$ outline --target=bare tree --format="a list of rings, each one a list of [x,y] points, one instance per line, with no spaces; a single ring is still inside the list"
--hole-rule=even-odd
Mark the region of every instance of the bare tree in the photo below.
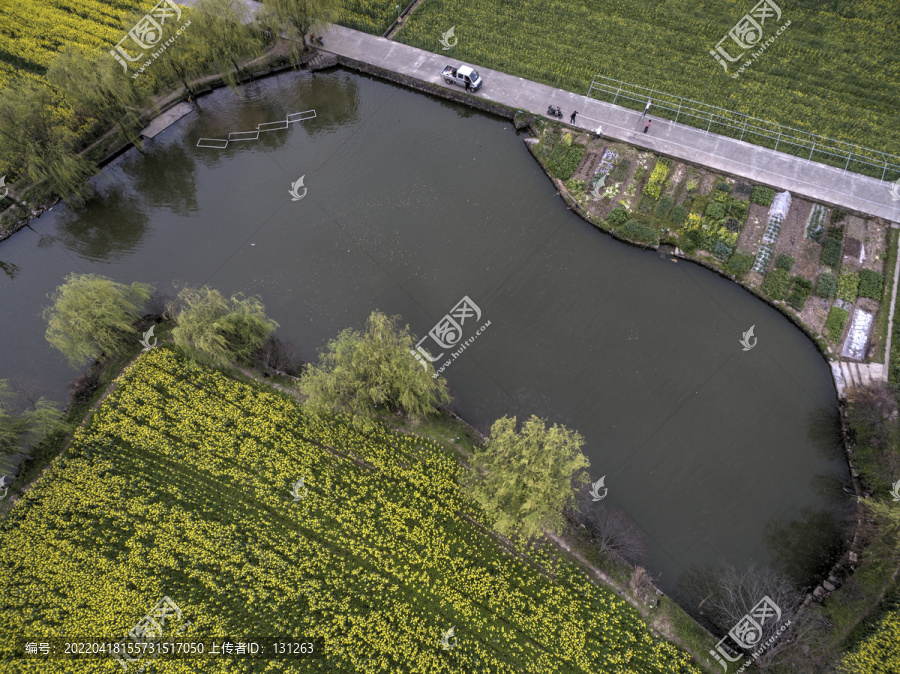
[[[89,401],[91,396],[97,389],[100,385],[100,381],[96,374],[92,370],[88,373],[77,377],[69,383],[69,389],[72,391],[71,396],[71,401],[77,405],[83,404]]]
[[[883,381],[860,387],[851,387],[846,389],[847,405],[847,419],[850,426],[852,439],[857,445],[871,447],[875,452],[869,452],[871,462],[868,474],[869,482],[868,486],[873,491],[890,489],[890,485],[900,476],[900,454],[894,448],[900,444],[900,425],[897,420],[897,403],[891,390]]]
[[[37,382],[31,379],[17,379],[9,381],[12,389],[28,403],[32,410],[36,409],[38,385]]]
[[[723,642],[734,655],[745,657],[763,671],[783,670],[792,672],[825,671],[836,656],[824,640],[825,622],[819,613],[810,607],[803,607],[805,596],[784,577],[767,567],[759,568],[750,561],[743,570],[724,562],[715,567],[695,568],[685,573],[680,580],[682,604],[687,612],[717,635],[726,635],[743,621],[764,598],[771,600],[778,608],[780,615],[776,620],[774,615],[761,623],[762,633],[752,641],[753,650],[740,652],[730,637]]]
[[[297,376],[301,373],[304,364],[295,345],[289,341],[283,341],[275,337],[269,337],[251,356],[251,362],[265,372],[271,372],[284,375]]]
[[[647,551],[646,537],[642,529],[621,509],[614,506],[593,501],[588,490],[583,488],[578,490],[576,497],[577,509],[568,510],[566,514],[569,520],[586,528],[599,552],[613,554],[619,557],[631,566],[647,561]]]
[[[896,423],[892,423],[897,414],[897,404],[891,389],[883,382],[874,382],[864,386],[857,386],[846,388],[845,394],[849,404],[847,412],[848,420],[858,436],[857,441],[861,443],[865,443],[877,448],[886,445],[896,431]]]
[[[144,307],[145,312],[155,318],[164,319],[171,319],[172,317],[169,313],[169,308],[172,304],[175,298],[174,296],[162,293],[158,291],[155,291],[147,301]]]
[[[636,599],[644,603],[655,605],[658,601],[656,597],[656,588],[651,578],[644,567],[638,565],[634,568],[630,582],[630,588]]]

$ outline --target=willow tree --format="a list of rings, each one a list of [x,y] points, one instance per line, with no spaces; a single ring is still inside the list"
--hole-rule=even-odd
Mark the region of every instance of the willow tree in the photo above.
[[[37,185],[43,183],[41,189],[68,199],[73,194],[85,195],[84,181],[96,171],[96,165],[88,159],[78,154],[79,139],[71,129],[78,125],[73,113],[49,85],[28,80],[19,80],[6,87],[0,96],[0,162],[8,176],[15,176],[16,181]]]
[[[309,365],[301,377],[300,390],[308,397],[307,406],[313,412],[333,411],[351,415],[354,424],[359,428],[371,427],[379,410],[404,414],[414,421],[420,421],[450,400],[445,379],[432,377],[433,369],[425,370],[411,354],[414,349],[415,341],[408,327],[399,328],[399,316],[390,317],[377,310],[369,316],[364,334],[347,328],[321,350],[319,364]]]
[[[85,55],[70,46],[56,57],[47,72],[46,78],[60,93],[63,99],[81,119],[93,119],[103,126],[115,125],[125,140],[139,145],[140,115],[141,109],[148,101],[142,90],[134,86],[130,78],[124,77],[120,65],[106,53]]]
[[[135,329],[135,323],[140,317],[143,306],[153,293],[153,286],[136,282],[129,286],[115,282],[108,278],[92,274],[72,274],[68,276],[65,283],[50,295],[53,304],[44,310],[44,317],[48,324],[46,339],[66,356],[73,368],[103,356],[121,355],[127,351],[130,345],[137,345],[141,336]]]
[[[321,33],[330,24],[334,24],[340,19],[343,9],[342,0],[263,0],[262,22],[269,27],[272,32],[284,39],[293,41],[292,52],[294,59],[298,57],[301,51],[307,51],[305,36],[311,32]]]
[[[21,413],[13,412],[12,405],[15,396],[6,380],[0,380],[0,472],[4,475],[15,475],[21,458],[27,458],[31,448],[39,444],[49,435],[66,427],[61,419],[62,415],[55,404],[43,398],[30,402],[30,408]]]
[[[187,287],[180,291],[176,300],[169,309],[169,313],[176,316],[177,324],[172,333],[175,344],[196,361],[203,364],[224,367],[237,363],[248,363],[251,357],[277,327],[278,323],[268,318],[260,299],[256,297],[245,298],[240,294],[227,298],[214,289],[205,286],[199,289]]]
[[[471,467],[466,489],[494,520],[494,529],[503,535],[519,534],[527,538],[540,534],[542,530],[559,531],[563,525],[563,510],[575,506],[575,487],[588,481],[584,470],[590,464],[581,451],[585,439],[577,432],[556,424],[548,428],[545,421],[534,415],[524,423],[520,432],[516,430],[516,418],[504,416],[493,424],[488,442],[484,450],[477,453]]]
[[[226,84],[235,91],[241,82],[239,59],[254,58],[262,54],[266,41],[264,36],[251,18],[250,9],[239,0],[199,0],[190,15],[191,25],[183,33],[192,49],[196,52],[200,60],[213,63]]]

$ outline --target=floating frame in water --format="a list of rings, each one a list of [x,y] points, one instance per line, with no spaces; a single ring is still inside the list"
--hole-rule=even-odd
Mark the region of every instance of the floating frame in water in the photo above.
[[[287,120],[290,124],[296,121],[303,121],[315,118],[316,114],[315,110],[311,110],[298,113],[292,113],[287,116]],[[302,117],[302,115],[310,115],[306,117]]]
[[[259,137],[259,131],[235,132],[230,132],[228,140],[231,141],[257,140]]]
[[[275,122],[263,123],[258,124],[256,131],[230,132],[227,140],[223,139],[200,138],[197,143],[197,147],[221,149],[226,148],[229,142],[252,140],[257,140],[261,132],[287,129],[293,122],[304,121],[315,118],[317,113],[314,109],[297,113],[290,113],[284,120],[280,120]]]
[[[200,138],[197,144],[197,147],[206,147],[222,149],[227,148],[228,140],[220,139]],[[222,143],[222,145],[210,144],[211,143]]]
[[[276,130],[283,129],[287,129],[290,123],[286,120],[281,120],[281,121],[266,123],[262,123],[257,126],[258,132],[263,132]],[[270,128],[262,128],[264,127],[272,127]]]

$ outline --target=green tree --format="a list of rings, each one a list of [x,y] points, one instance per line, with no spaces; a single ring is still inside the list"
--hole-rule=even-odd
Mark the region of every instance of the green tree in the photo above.
[[[257,57],[262,53],[265,43],[265,38],[251,19],[248,8],[239,0],[198,0],[191,15],[190,35],[188,41],[202,60],[214,63],[219,73],[227,85],[235,91],[241,82],[240,69],[237,60]]]
[[[293,40],[292,53],[296,59],[302,51],[307,51],[305,36],[311,32],[320,33],[330,24],[336,23],[340,19],[343,8],[342,0],[263,0],[264,11],[260,21],[269,28],[269,30],[282,39]]]
[[[432,377],[434,368],[424,369],[411,354],[414,349],[415,339],[409,332],[409,326],[398,328],[399,316],[389,317],[377,310],[369,316],[364,334],[348,329],[344,330],[321,351],[319,364],[308,366],[301,379],[300,389],[308,398],[307,407],[314,412],[334,411],[351,415],[354,424],[359,428],[369,427],[373,424],[379,407],[392,412],[401,412],[417,422],[450,401],[445,379]]]
[[[129,286],[117,283],[106,277],[90,274],[79,275],[73,273],[68,276],[65,283],[50,296],[54,304],[44,310],[44,317],[48,322],[46,337],[49,342],[66,356],[73,367],[98,358],[102,355],[113,356],[126,352],[128,343],[137,343],[139,337],[134,328],[135,321],[141,316],[141,308],[153,293],[153,286],[136,282]]]
[[[49,435],[63,428],[64,424],[61,420],[61,413],[54,404],[43,397],[31,403],[31,408],[20,414],[13,413],[11,405],[15,396],[6,380],[0,380],[0,472],[4,475],[14,475],[17,471],[18,458],[26,458],[30,449],[39,444]]]
[[[169,313],[176,316],[177,325],[172,333],[175,344],[199,363],[222,367],[237,363],[247,363],[252,355],[279,325],[267,317],[263,305],[258,297],[244,298],[240,293],[227,299],[216,290],[205,286],[200,289],[187,287],[179,292],[177,299],[169,309]]]
[[[73,194],[82,197],[86,194],[85,180],[97,171],[95,163],[77,153],[77,137],[69,128],[74,124],[73,113],[63,105],[48,85],[23,80],[8,86],[0,97],[0,162],[9,177],[36,186],[43,183],[39,199],[55,193],[69,200]]]
[[[548,429],[545,420],[533,416],[523,424],[521,432],[516,432],[516,418],[504,417],[494,422],[486,448],[475,456],[467,487],[468,491],[495,520],[494,528],[503,535],[518,533],[526,537],[537,535],[544,529],[558,531],[563,525],[562,513],[565,508],[575,506],[576,483],[584,484],[589,480],[583,470],[589,466],[589,461],[580,451],[585,439],[577,432],[556,424]]]
[[[129,78],[123,76],[121,66],[106,53],[84,55],[73,47],[69,47],[56,57],[47,72],[46,78],[60,93],[63,99],[82,120],[92,119],[104,126],[111,124],[117,126],[123,138],[136,145],[140,144],[138,131],[142,128],[139,117],[141,109],[147,102],[142,90],[134,86]]]

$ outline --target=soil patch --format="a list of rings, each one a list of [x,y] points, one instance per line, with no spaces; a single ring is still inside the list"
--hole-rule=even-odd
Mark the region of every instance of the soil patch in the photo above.
[[[821,333],[831,305],[831,300],[827,300],[816,296],[811,296],[807,301],[802,311],[799,315],[800,319],[808,326],[817,333]]]
[[[705,195],[711,193],[717,181],[718,175],[704,172],[699,187],[698,194]]]
[[[862,247],[862,243],[859,239],[853,238],[846,238],[844,242],[843,251],[845,262],[855,261],[858,263],[859,258]]]
[[[795,258],[795,264],[793,268],[794,273],[812,281],[818,276],[820,260],[821,260],[822,248],[820,245],[809,239],[803,238],[800,244],[799,249]]]
[[[676,164],[670,171],[670,175],[666,182],[667,187],[663,193],[672,196],[673,196],[683,181],[686,171],[686,166],[683,164]]]
[[[761,242],[762,236],[766,228],[768,208],[757,204],[750,204],[746,221],[739,236],[737,245],[740,250],[747,252],[755,256],[759,249]]]
[[[876,220],[868,220],[866,236],[864,244],[865,248],[865,258],[862,265],[864,268],[883,273],[886,277],[894,271],[883,269],[886,257],[887,232],[888,226],[886,222],[880,219]]]
[[[602,152],[589,151],[585,153],[584,157],[572,177],[572,178],[584,181],[587,185],[593,177],[594,171],[599,163],[602,156]]]
[[[813,203],[798,199],[792,201],[786,217],[783,221],[780,233],[775,245],[772,257],[773,264],[780,254],[787,254],[796,260],[799,256],[800,247],[805,240],[805,233],[806,223]],[[800,271],[793,267],[792,273],[796,274]]]

